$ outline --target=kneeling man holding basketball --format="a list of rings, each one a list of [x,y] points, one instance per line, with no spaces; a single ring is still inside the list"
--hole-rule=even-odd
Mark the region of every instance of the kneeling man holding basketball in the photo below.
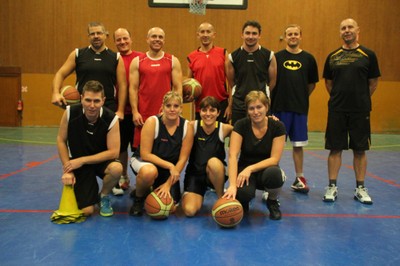
[[[99,202],[97,176],[104,180],[100,195],[100,214],[103,216],[112,216],[113,212],[108,195],[119,180],[122,172],[122,166],[120,162],[115,159],[119,156],[120,139],[118,118],[115,113],[103,106],[105,101],[103,85],[97,81],[88,81],[83,87],[81,103],[68,106],[62,117],[57,138],[57,143],[59,156],[63,165],[62,183],[65,185],[74,185],[74,190],[78,206],[86,216],[91,215],[94,211],[94,205]]]

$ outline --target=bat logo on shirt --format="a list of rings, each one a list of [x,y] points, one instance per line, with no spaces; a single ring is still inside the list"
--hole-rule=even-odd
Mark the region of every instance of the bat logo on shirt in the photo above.
[[[283,65],[286,69],[294,71],[299,69],[303,66],[302,65],[299,61],[293,60],[288,60],[284,62]]]

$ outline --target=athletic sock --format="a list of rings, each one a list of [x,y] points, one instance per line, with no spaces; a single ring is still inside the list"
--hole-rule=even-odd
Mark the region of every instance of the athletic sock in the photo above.
[[[336,186],[336,180],[330,179],[329,182],[329,186]]]

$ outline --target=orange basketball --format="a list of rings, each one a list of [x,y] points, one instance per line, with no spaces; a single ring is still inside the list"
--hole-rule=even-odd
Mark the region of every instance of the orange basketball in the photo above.
[[[215,222],[219,225],[223,227],[233,227],[240,223],[243,217],[243,210],[242,206],[238,200],[234,199],[230,199],[220,198],[215,203],[212,209],[212,216]]]
[[[80,94],[76,88],[72,86],[68,85],[66,86],[64,86],[61,90],[61,95],[65,98],[68,105],[79,103],[81,98],[80,95]]]
[[[183,97],[191,95],[195,99],[196,99],[200,96],[202,91],[202,87],[201,85],[196,79],[192,78],[187,78],[189,79],[185,79],[182,84],[182,88],[183,92],[182,91]]]
[[[151,218],[156,219],[164,219],[168,218],[169,215],[174,204],[173,200],[169,197],[165,198],[159,198],[155,192],[151,192],[146,198],[144,207],[146,212]]]

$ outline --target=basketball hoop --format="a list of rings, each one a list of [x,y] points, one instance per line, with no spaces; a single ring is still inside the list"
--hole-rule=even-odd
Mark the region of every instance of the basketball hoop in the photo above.
[[[188,0],[189,2],[189,12],[193,14],[201,15],[205,15],[206,11],[206,7],[208,0]]]

